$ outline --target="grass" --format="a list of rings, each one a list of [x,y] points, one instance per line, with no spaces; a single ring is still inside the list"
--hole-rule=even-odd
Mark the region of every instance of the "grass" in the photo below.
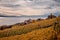
[[[53,27],[47,27],[49,28],[39,29],[35,30],[26,34],[19,35],[13,36],[2,38],[0,38],[0,40],[54,40],[55,36],[55,30],[54,32]]]
[[[33,23],[23,26],[16,26],[12,28],[4,30],[1,31],[0,29],[0,37],[5,37],[18,35],[24,34],[32,31],[38,29],[45,28],[53,24],[55,20],[56,19],[49,19],[51,20],[46,20],[40,21]]]
[[[33,23],[31,23],[27,25],[22,26],[16,25],[9,29],[1,30],[0,31],[0,40],[54,40],[54,39],[56,35],[56,32],[58,32],[54,30],[54,26],[55,28],[54,23],[55,22],[57,21],[60,25],[60,19],[58,18],[53,18],[55,19],[50,19],[41,21],[37,21]],[[60,28],[60,27],[56,26],[55,30],[56,28],[56,30]]]

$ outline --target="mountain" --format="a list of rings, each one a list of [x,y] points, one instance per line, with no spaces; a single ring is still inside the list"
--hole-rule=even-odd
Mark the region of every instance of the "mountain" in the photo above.
[[[0,17],[44,17],[49,16],[47,14],[43,15],[25,15],[21,14],[20,16],[14,15],[12,15],[0,14]]]
[[[48,14],[40,15],[26,15],[20,14],[19,16],[15,15],[5,15],[7,14],[3,15],[5,14],[0,14],[0,17],[46,17],[51,14],[49,14],[48,12]],[[60,13],[56,12],[57,13],[52,14],[56,16],[60,15]]]
[[[13,16],[9,15],[11,16],[7,15],[0,15],[0,17],[16,17],[18,16]]]
[[[7,13],[0,13],[0,17],[17,17],[22,15],[23,14],[19,14]]]

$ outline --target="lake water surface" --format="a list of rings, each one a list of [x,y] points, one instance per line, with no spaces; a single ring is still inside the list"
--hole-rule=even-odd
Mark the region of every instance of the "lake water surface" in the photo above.
[[[24,20],[33,19],[44,18],[46,17],[0,17],[0,25],[10,25],[22,22],[24,22]]]

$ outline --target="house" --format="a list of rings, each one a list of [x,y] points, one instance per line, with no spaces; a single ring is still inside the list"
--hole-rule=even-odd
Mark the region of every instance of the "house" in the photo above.
[[[51,13],[48,17],[47,19],[57,18],[56,17],[56,16]]]

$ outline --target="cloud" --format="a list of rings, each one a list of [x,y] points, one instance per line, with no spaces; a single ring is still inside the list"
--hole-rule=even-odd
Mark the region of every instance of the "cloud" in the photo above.
[[[53,12],[57,12],[55,11],[60,12],[60,3],[58,1],[60,0],[0,0],[0,13],[12,15],[18,15],[22,14],[27,15],[43,15],[50,12],[50,13]]]
[[[0,5],[6,7],[15,8],[20,7],[20,5],[16,5],[10,4],[2,4]]]
[[[60,0],[53,0],[55,1],[60,3]]]

